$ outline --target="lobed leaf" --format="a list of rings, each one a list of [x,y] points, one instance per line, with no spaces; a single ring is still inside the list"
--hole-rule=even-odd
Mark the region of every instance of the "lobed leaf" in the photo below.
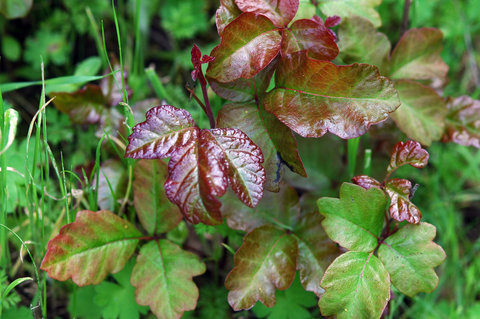
[[[242,13],[233,0],[220,0],[220,7],[217,9],[215,19],[216,17],[216,24],[219,36],[222,36],[224,30],[227,25]]]
[[[287,234],[283,231],[270,226],[262,226],[247,234],[244,239],[244,243],[236,253],[234,260],[235,266],[226,278],[225,285],[229,291],[228,300],[234,310],[249,309],[259,300],[268,307],[272,307],[275,303],[275,289],[283,290],[288,288],[294,279],[296,270],[297,248],[297,243],[294,237]]]
[[[361,252],[347,252],[338,257],[328,268],[322,280],[321,285],[326,291],[320,299],[319,304],[322,315],[327,316],[336,315],[337,319],[354,318],[363,318],[367,319],[380,318],[390,298],[390,277],[385,267],[373,253]]]
[[[447,112],[445,101],[436,91],[431,88],[414,81],[404,80],[397,80],[394,85],[400,98],[402,105],[390,115],[400,129],[410,138],[419,142],[424,145],[429,146],[432,142],[440,139],[443,133],[445,117]]]
[[[451,141],[461,145],[469,146],[473,146],[480,149],[480,122],[479,118],[480,110],[480,100],[474,100],[467,96],[462,96],[454,99],[449,99],[447,103],[448,113],[446,119],[446,131],[444,134],[443,140],[447,141]]]
[[[275,26],[280,27],[286,27],[290,22],[294,18],[299,6],[299,0],[234,0],[240,10],[244,12],[248,12],[264,16],[271,20]]]
[[[273,114],[281,121],[297,133],[305,137],[320,137],[328,131],[343,138],[352,138],[364,134],[372,124],[378,123],[386,119],[389,113],[394,111],[399,105],[397,94],[392,84],[387,78],[380,76],[377,68],[369,65],[356,64],[347,66],[338,66],[326,61],[320,61],[308,58],[304,51],[287,56],[282,62],[277,70],[276,77],[276,88],[267,94],[264,101],[265,109]]]
[[[132,272],[131,283],[135,288],[135,297],[138,304],[149,306],[154,314],[159,318],[164,319],[181,318],[184,312],[195,309],[199,293],[198,289],[192,279],[192,277],[200,275],[206,271],[205,264],[199,261],[198,257],[191,253],[183,250],[181,248],[167,240],[159,240],[157,241],[148,243],[142,247]]]
[[[416,168],[421,168],[425,167],[428,163],[429,155],[427,151],[421,147],[420,143],[410,140],[404,143],[399,142],[395,145],[393,149],[389,166],[387,168],[387,173],[391,173],[399,167],[408,164]]]
[[[381,183],[375,179],[366,175],[360,175],[352,178],[353,183],[362,187],[367,190],[373,187],[381,188]]]
[[[276,26],[267,18],[261,15],[257,15],[252,13],[244,13],[234,20],[224,29],[221,42],[210,54],[215,60],[209,64],[207,71],[207,77],[212,78],[219,82],[230,82],[241,78],[248,79],[254,76],[270,64],[280,51],[281,41],[281,37]]]
[[[327,16],[339,15],[343,19],[347,17],[356,16],[360,16],[367,19],[371,21],[376,28],[381,27],[381,19],[378,12],[373,8],[381,4],[382,0],[323,0],[319,3],[319,7],[323,13]]]
[[[383,263],[390,274],[392,284],[400,291],[408,296],[412,297],[421,292],[431,293],[436,287],[438,283],[438,278],[433,268],[439,265],[444,261],[446,257],[445,253],[441,247],[432,241],[436,233],[436,229],[433,225],[426,223],[421,223],[417,225],[406,225],[394,234],[388,237],[380,246],[378,253],[379,258]]]
[[[405,220],[412,224],[417,224],[420,222],[422,215],[420,211],[410,200],[412,185],[410,181],[405,179],[392,179],[387,181],[385,185],[385,190],[390,198],[390,203],[389,212],[391,217],[396,220],[400,222]]]
[[[411,29],[405,32],[397,44],[392,53],[390,61],[390,77],[393,79],[404,79],[423,80],[439,78],[445,78],[448,71],[448,67],[442,59],[440,54],[442,50],[442,33],[439,29],[431,28],[423,28],[419,29]]]
[[[108,211],[93,212],[84,210],[77,213],[75,222],[66,225],[61,228],[59,235],[49,241],[47,251],[40,268],[47,272],[51,278],[62,281],[71,278],[77,285],[82,286],[100,283],[108,274],[120,271],[134,252],[139,240],[137,239],[142,235],[133,225]]]
[[[325,216],[322,224],[326,232],[331,239],[349,250],[367,252],[373,251],[377,245],[384,223],[384,213],[387,203],[386,197],[382,190],[374,187],[367,190],[357,185],[346,183],[342,183],[340,190],[340,198],[320,198],[317,202],[320,213]]]

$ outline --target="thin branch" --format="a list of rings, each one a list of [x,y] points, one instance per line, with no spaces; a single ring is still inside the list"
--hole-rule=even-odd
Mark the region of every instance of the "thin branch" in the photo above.
[[[412,0],[405,0],[404,7],[402,22],[401,26],[400,35],[401,36],[408,30],[409,26],[409,14]]]

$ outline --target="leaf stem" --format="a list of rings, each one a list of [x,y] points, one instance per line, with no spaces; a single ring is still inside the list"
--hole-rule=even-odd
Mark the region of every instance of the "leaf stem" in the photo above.
[[[200,67],[200,72],[198,72],[198,79],[200,83],[204,100],[205,104],[205,112],[209,119],[211,128],[215,128],[215,120],[210,104],[207,91],[207,83],[205,78],[203,74],[203,71]]]
[[[412,0],[405,0],[404,7],[402,22],[400,32],[400,36],[401,36],[408,30],[409,24],[409,14]]]

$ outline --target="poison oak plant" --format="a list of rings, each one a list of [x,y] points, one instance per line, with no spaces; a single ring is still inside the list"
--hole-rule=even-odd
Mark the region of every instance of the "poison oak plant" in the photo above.
[[[391,285],[407,296],[434,290],[439,280],[433,269],[445,259],[444,250],[433,242],[436,227],[421,221],[422,214],[412,201],[416,189],[408,179],[391,178],[398,167],[408,164],[419,169],[427,165],[429,154],[422,146],[441,139],[479,147],[478,102],[467,97],[444,99],[439,93],[437,83],[443,83],[448,69],[440,57],[441,31],[429,28],[408,30],[392,50],[388,38],[376,30],[381,21],[373,8],[375,1],[362,1],[363,17],[354,16],[350,1],[323,1],[317,6],[326,15],[341,14],[322,20],[318,16],[308,19],[296,18],[299,0],[224,0],[217,11],[216,22],[221,42],[209,55],[203,55],[195,44],[191,52],[192,78],[201,85],[203,101],[191,92],[209,119],[210,128],[200,128],[188,112],[178,106],[164,105],[153,107],[146,114],[146,120],[134,127],[125,152],[126,157],[138,159],[134,170],[133,205],[143,231],[110,211],[80,211],[74,222],[63,227],[59,235],[50,241],[41,268],[57,281],[71,279],[80,286],[100,283],[107,275],[119,272],[139,248],[131,276],[138,304],[148,305],[159,318],[180,318],[184,311],[195,309],[199,291],[191,278],[207,271],[205,265],[193,254],[164,238],[183,218],[194,224],[219,225],[225,219],[229,227],[247,232],[242,245],[234,255],[234,266],[225,281],[229,302],[234,310],[250,309],[258,300],[270,308],[275,305],[275,291],[289,288],[298,270],[303,288],[317,294],[322,315],[344,318],[380,318],[391,297]],[[339,198],[319,198],[317,211],[312,211],[299,200],[296,190],[281,181],[285,166],[299,175],[307,176],[297,149],[294,132],[304,137],[320,138],[328,132],[345,139],[360,137],[373,125],[390,118],[412,140],[395,144],[383,182],[363,175],[341,185]],[[214,115],[207,92],[208,83],[215,93],[229,101]],[[88,87],[83,91],[105,104],[109,98],[100,88]],[[62,95],[60,109],[72,115],[83,113]],[[338,37],[331,29],[339,24]],[[205,75],[201,64],[208,64]],[[160,159],[169,159],[168,165]]]

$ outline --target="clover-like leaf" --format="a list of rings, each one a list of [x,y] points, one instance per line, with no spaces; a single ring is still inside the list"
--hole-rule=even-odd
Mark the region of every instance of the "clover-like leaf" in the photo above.
[[[275,76],[276,88],[267,94],[264,101],[265,109],[273,114],[281,121],[297,133],[305,137],[320,137],[328,131],[343,138],[352,138],[364,134],[372,124],[378,123],[386,119],[389,113],[394,111],[400,104],[395,90],[392,84],[387,78],[380,76],[377,67],[363,64],[357,64],[345,66],[337,66],[327,61],[321,61],[308,58],[305,51],[289,55],[283,59]]]
[[[244,243],[236,253],[234,260],[235,266],[226,278],[225,285],[229,291],[228,300],[234,310],[249,309],[259,300],[268,307],[272,307],[275,303],[275,289],[283,290],[288,288],[294,279],[296,270],[297,251],[298,251],[296,239],[283,231],[270,226],[262,226],[247,234],[244,239]]]
[[[341,319],[351,318],[368,319],[380,318],[382,313],[390,298],[390,276],[382,262],[373,253],[359,252],[347,252],[338,257],[328,268],[322,280],[321,285],[326,291],[320,299],[319,304],[322,315],[327,316],[336,315],[336,318]]]
[[[209,64],[207,71],[207,77],[212,78],[220,82],[230,82],[241,78],[248,79],[253,77],[273,61],[279,52],[281,44],[281,37],[276,26],[270,20],[264,16],[251,13],[243,13],[229,24],[223,31],[221,43],[210,54],[216,60]]]
[[[429,87],[414,81],[406,80],[399,80],[394,83],[402,104],[396,111],[390,115],[400,129],[410,138],[419,142],[424,145],[429,146],[432,142],[440,139],[443,133],[445,117],[447,113],[446,105],[444,100],[436,91]]]
[[[371,21],[375,27],[381,27],[381,19],[378,12],[373,8],[381,4],[382,0],[323,0],[319,3],[319,7],[323,13],[327,16],[339,15],[343,20],[345,17],[356,16],[360,16],[367,19]]]
[[[220,0],[220,6],[216,12],[216,24],[219,36],[222,36],[224,30],[227,25],[242,13],[233,0]]]
[[[449,100],[447,104],[448,112],[446,120],[446,131],[443,138],[446,141],[451,141],[461,145],[469,146],[473,146],[480,149],[480,100],[474,100],[467,96],[462,96],[457,98]]]
[[[343,183],[340,189],[340,198],[320,198],[317,202],[320,213],[326,217],[322,222],[323,227],[330,238],[344,247],[350,250],[356,251],[369,252],[375,249],[384,224],[384,213],[387,203],[385,195],[383,191],[375,187],[366,190],[360,186],[348,183]]]
[[[408,296],[412,297],[421,292],[431,293],[436,287],[438,283],[438,278],[433,268],[441,264],[446,257],[445,253],[441,247],[432,241],[436,233],[436,229],[433,225],[423,222],[417,225],[406,225],[385,240],[380,246],[378,253],[380,259],[390,274],[392,284],[403,293]]]
[[[135,297],[138,304],[149,306],[154,314],[161,319],[179,319],[185,311],[192,310],[196,307],[198,296],[198,289],[192,279],[192,277],[200,275],[204,273],[206,269],[205,264],[199,261],[198,257],[191,253],[183,250],[178,246],[167,240],[159,240],[154,242],[150,242],[142,247],[133,270],[130,282],[136,288]]]
[[[422,215],[419,209],[410,200],[412,185],[410,181],[405,179],[391,179],[386,182],[385,186],[385,190],[390,198],[390,203],[389,212],[391,217],[396,220],[400,222],[405,220],[412,224],[417,224],[420,222]]]
[[[74,222],[61,227],[59,235],[49,241],[47,251],[41,265],[41,269],[47,271],[49,276],[57,280],[64,281],[70,278],[79,286],[100,283],[108,274],[120,271],[134,252],[139,240],[138,238],[142,235],[133,225],[109,211],[79,211]]]
[[[386,65],[389,57],[391,46],[390,42],[385,34],[378,32],[373,24],[368,20],[358,16],[353,16],[344,19],[340,25],[338,31],[339,40],[338,45],[340,49],[340,56],[344,62],[348,64],[356,62],[372,64],[378,66],[381,71],[384,71]]]
[[[408,164],[416,168],[421,168],[425,167],[428,163],[429,155],[427,151],[421,147],[421,145],[417,142],[410,140],[404,143],[399,142],[395,145],[393,149],[389,166],[387,168],[387,173],[391,173],[399,167]]]
[[[411,29],[404,33],[404,34],[397,44],[392,53],[390,63],[390,77],[393,79],[404,79],[423,80],[439,78],[445,78],[448,71],[448,67],[442,59],[440,55],[442,48],[442,33],[439,29],[431,28],[422,28],[420,29]]]
[[[373,187],[381,188],[381,183],[375,179],[369,176],[365,175],[360,175],[352,178],[353,183],[362,187],[367,190]]]
[[[240,10],[244,12],[249,12],[257,14],[266,16],[270,20],[278,27],[286,27],[289,23],[294,17],[298,9],[299,4],[299,0],[234,0]]]
[[[27,15],[31,8],[34,0],[4,0],[0,2],[0,13],[4,15],[8,19],[14,19],[23,17]]]
[[[135,164],[134,173],[135,178],[133,184],[134,205],[136,210],[137,215],[143,227],[150,234],[167,232],[175,227],[181,221],[182,216],[178,208],[170,203],[165,194],[164,186],[168,173],[167,166],[162,160],[140,160]]]
[[[282,45],[282,54],[286,55],[304,50],[308,50],[308,55],[312,58],[320,60],[333,60],[338,54],[338,48],[335,42],[335,37],[327,27],[312,19],[301,19],[295,21],[290,27],[283,30]]]

